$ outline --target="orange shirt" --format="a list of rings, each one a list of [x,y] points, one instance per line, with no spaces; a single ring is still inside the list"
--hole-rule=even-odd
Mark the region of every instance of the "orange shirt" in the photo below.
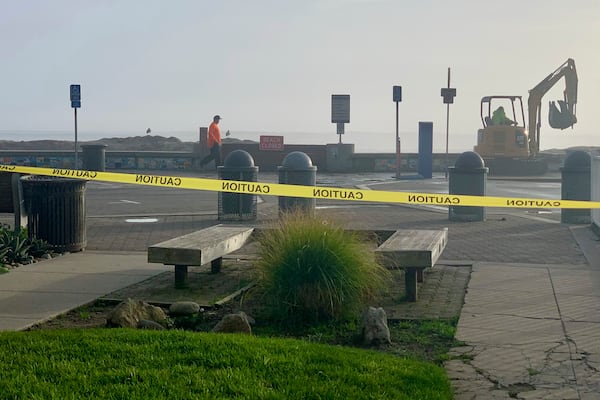
[[[214,122],[212,122],[209,127],[208,131],[207,144],[209,148],[213,147],[215,143],[221,144],[221,137],[219,125]]]

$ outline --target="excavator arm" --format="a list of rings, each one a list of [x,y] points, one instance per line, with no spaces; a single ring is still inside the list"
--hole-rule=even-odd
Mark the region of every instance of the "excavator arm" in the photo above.
[[[559,129],[564,129],[572,125],[577,122],[575,110],[577,99],[577,92],[578,80],[574,60],[569,58],[568,60],[529,91],[528,106],[529,151],[532,158],[539,153],[540,143],[541,111],[541,101],[543,97],[561,78],[565,78],[564,100],[558,100],[560,111],[554,102],[550,102],[549,123],[552,128]]]

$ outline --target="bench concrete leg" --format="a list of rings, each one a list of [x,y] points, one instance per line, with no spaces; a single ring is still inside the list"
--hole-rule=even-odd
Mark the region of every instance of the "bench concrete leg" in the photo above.
[[[188,287],[188,266],[184,265],[175,265],[175,288],[179,289]]]
[[[222,257],[220,257],[216,259],[212,261],[211,262],[211,273],[215,274],[220,272],[221,271],[222,261]]]
[[[407,267],[405,270],[405,283],[406,297],[407,301],[412,302],[416,302],[418,297],[417,288],[417,274],[419,269]]]
[[[424,271],[423,269],[419,269],[418,271],[417,269],[417,282],[419,283],[423,283],[424,279]]]

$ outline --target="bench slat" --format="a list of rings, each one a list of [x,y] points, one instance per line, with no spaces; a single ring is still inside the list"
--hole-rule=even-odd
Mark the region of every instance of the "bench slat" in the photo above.
[[[443,230],[398,230],[382,244],[375,251],[384,254],[388,260],[401,267],[431,267],[437,262],[447,243],[448,232],[446,228]]]
[[[211,227],[153,245],[148,248],[148,262],[153,263],[160,263],[168,265],[180,265],[197,266],[206,264],[211,261],[241,248],[247,241],[255,228],[247,227],[220,225],[216,225]]]

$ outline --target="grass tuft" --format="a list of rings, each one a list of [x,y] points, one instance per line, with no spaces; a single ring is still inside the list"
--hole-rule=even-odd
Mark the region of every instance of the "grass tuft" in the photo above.
[[[377,260],[372,246],[355,233],[347,232],[339,225],[299,213],[285,214],[271,229],[264,230],[258,237],[259,249],[258,267],[261,274],[261,286],[269,317],[275,320],[285,320],[289,323],[316,323],[329,320],[339,320],[356,317],[362,310],[366,303],[376,298],[386,290],[391,279],[391,275]]]

